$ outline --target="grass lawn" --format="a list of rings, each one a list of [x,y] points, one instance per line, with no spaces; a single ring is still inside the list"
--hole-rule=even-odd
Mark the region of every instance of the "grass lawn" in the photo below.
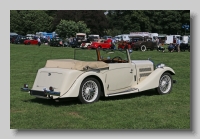
[[[47,59],[74,58],[74,49],[72,48],[51,47],[42,45],[41,47],[29,45],[30,46],[22,45],[17,45],[11,44],[10,47],[10,128],[13,129],[190,129],[191,116],[190,115],[190,52],[187,51],[178,53],[176,52],[171,53],[167,52],[148,51],[144,52],[138,51],[134,51],[131,55],[132,59],[147,59],[150,57],[156,63],[162,62],[173,68],[176,73],[176,75],[172,77],[177,80],[177,84],[174,84],[171,94],[167,95],[157,95],[154,90],[145,91],[140,93],[106,98],[101,98],[98,102],[88,105],[80,104],[78,100],[68,100],[61,102],[56,102],[49,100],[38,99],[25,93],[20,91],[20,89],[24,83],[28,83],[30,88],[33,85],[36,75],[38,69],[44,67]]]

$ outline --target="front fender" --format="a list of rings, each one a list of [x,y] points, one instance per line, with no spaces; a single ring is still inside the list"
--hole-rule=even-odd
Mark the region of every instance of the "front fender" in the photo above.
[[[60,97],[60,98],[71,97],[78,97],[81,84],[84,79],[90,76],[95,76],[99,78],[102,82],[105,80],[105,76],[101,73],[100,73],[93,71],[88,71],[90,72],[86,72],[80,75],[75,81],[69,89],[61,96]]]
[[[140,90],[138,91],[143,91],[151,89],[156,88],[159,86],[159,82],[160,78],[163,73],[168,72],[172,75],[175,75],[175,72],[172,68],[168,67],[164,67],[162,68],[158,68],[154,70],[151,74],[138,84],[139,85],[134,86],[134,88],[138,88]]]

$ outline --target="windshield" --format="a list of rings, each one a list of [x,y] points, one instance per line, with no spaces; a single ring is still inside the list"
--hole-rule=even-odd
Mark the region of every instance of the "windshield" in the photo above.
[[[127,51],[125,50],[104,50],[100,51],[100,56],[103,61],[106,60],[111,60],[115,59],[116,60],[120,60],[127,61],[128,63],[128,58]]]
[[[103,49],[99,50],[99,55],[100,53],[99,58],[100,58],[99,60],[103,61],[107,63],[109,59],[110,60],[114,60],[112,59],[119,60],[127,61],[124,63],[128,63],[128,58],[127,51],[125,50],[112,50],[108,49],[104,50]],[[96,49],[75,49],[74,52],[74,58],[75,60],[88,61],[98,61],[98,56],[97,53]],[[110,61],[109,63],[111,63]]]
[[[140,37],[136,38],[131,38],[131,40],[132,42],[143,41],[143,38],[138,38]]]
[[[77,38],[80,39],[84,39],[86,37],[83,35],[77,35]]]

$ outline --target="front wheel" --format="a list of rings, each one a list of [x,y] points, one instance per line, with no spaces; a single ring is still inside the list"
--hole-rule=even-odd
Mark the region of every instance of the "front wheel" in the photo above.
[[[79,96],[78,97],[81,102],[81,103],[86,104],[95,102],[99,100],[100,94],[100,84],[98,80],[94,78],[86,78],[81,84],[79,92]]]
[[[163,73],[161,77],[160,76],[159,85],[157,88],[158,95],[159,94],[161,95],[168,94],[171,92],[173,83],[172,81],[172,77],[170,73]]]

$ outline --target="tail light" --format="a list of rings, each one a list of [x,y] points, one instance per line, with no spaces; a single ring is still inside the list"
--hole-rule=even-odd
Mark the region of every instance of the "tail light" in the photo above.
[[[28,88],[28,85],[26,84],[24,84],[24,88]]]

